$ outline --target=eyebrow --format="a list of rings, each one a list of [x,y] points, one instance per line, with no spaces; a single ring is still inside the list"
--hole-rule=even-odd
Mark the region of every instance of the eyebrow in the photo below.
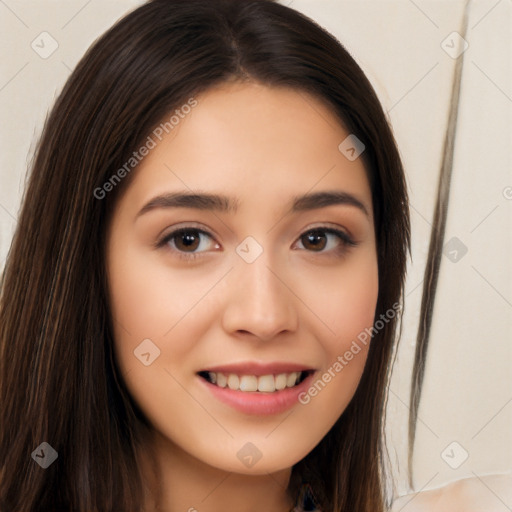
[[[216,211],[222,213],[236,213],[241,202],[236,198],[232,198],[222,195],[209,193],[180,191],[180,192],[167,193],[157,196],[152,199],[138,212],[137,217],[156,209],[163,208],[186,208],[211,211]],[[369,217],[369,212],[363,203],[353,195],[349,193],[341,191],[323,191],[292,197],[291,212],[300,212],[323,208],[334,205],[343,205],[355,207]]]

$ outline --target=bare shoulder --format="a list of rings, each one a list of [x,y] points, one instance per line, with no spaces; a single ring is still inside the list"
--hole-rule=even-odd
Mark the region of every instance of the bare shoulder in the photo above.
[[[510,474],[499,474],[468,478],[456,481],[436,489],[411,494],[398,498],[393,504],[391,512],[510,512],[512,508],[512,473]]]

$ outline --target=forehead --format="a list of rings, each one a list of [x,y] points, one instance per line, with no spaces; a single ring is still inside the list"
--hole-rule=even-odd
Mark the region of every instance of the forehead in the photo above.
[[[197,96],[197,105],[180,116],[170,131],[154,141],[156,145],[142,161],[130,186],[129,194],[138,202],[150,196],[178,189],[209,191],[236,196],[242,208],[246,204],[261,205],[262,200],[268,205],[281,205],[287,196],[292,197],[316,190],[336,189],[362,197],[371,212],[370,193],[365,167],[360,157],[350,161],[338,147],[350,135],[327,105],[306,92],[284,87],[269,87],[257,83],[223,83]]]

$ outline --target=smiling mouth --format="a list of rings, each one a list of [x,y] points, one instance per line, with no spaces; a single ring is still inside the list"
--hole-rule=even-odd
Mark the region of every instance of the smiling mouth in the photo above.
[[[241,375],[230,373],[229,374],[220,372],[203,371],[197,374],[211,384],[223,388],[228,388],[235,391],[248,392],[274,393],[288,388],[292,388],[298,385],[311,374],[314,370],[307,370],[293,372],[263,375],[258,376],[254,375]]]

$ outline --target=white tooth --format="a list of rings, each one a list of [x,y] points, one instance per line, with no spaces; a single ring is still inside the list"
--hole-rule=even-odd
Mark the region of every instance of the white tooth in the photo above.
[[[227,385],[227,380],[226,376],[222,373],[216,373],[216,384],[220,387],[225,388]]]
[[[214,384],[216,383],[216,380],[217,376],[215,372],[208,372],[209,377],[210,381]]]
[[[254,376],[244,375],[240,377],[239,388],[241,391],[245,391],[250,392],[257,391],[258,387],[258,380],[256,376]]]
[[[287,384],[287,375],[283,373],[284,374],[280,374],[275,377],[275,389],[278,390],[282,390],[286,388]]]
[[[293,387],[296,383],[298,374],[297,372],[293,372],[287,375],[287,387]]]
[[[275,385],[274,376],[272,375],[263,375],[265,376],[260,376],[258,379],[258,391],[263,392],[274,392],[275,390]]]
[[[238,390],[239,388],[239,378],[238,376],[234,374],[230,374],[228,377],[227,382],[228,387],[233,390]]]

